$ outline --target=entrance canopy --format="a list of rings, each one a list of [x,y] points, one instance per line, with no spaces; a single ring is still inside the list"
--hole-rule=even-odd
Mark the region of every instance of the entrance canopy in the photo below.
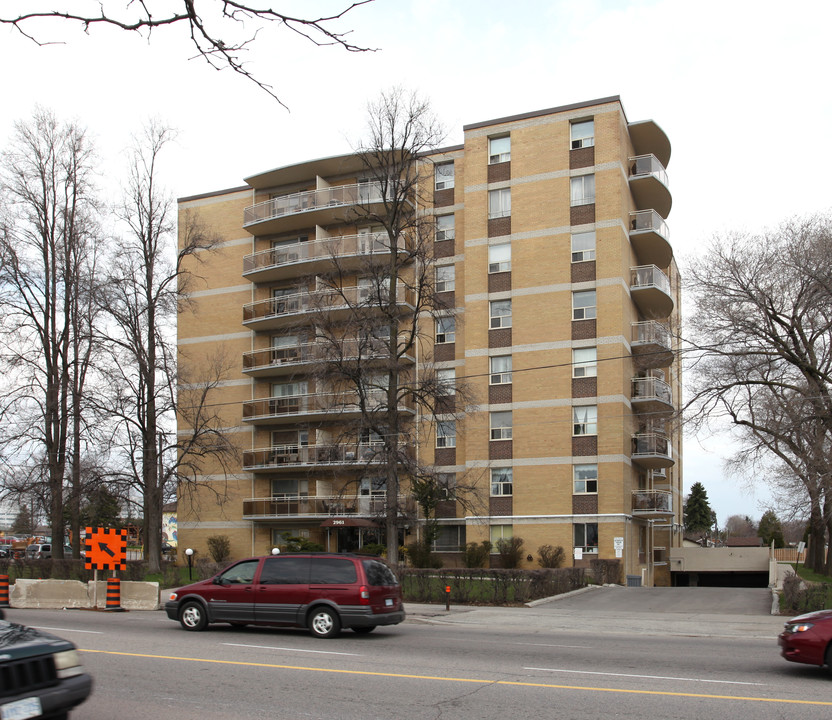
[[[322,522],[321,528],[340,527],[353,527],[376,528],[381,527],[374,521],[366,518],[348,517],[337,517],[333,518],[329,518]]]

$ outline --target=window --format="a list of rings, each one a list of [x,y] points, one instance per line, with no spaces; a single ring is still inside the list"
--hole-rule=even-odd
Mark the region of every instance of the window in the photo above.
[[[435,289],[436,292],[442,292],[453,291],[455,288],[455,265],[445,265],[435,267],[436,272]]]
[[[456,473],[436,473],[436,482],[439,498],[445,500],[453,500],[456,496]]]
[[[455,236],[455,214],[449,214],[447,215],[441,215],[436,217],[436,228],[435,241],[453,240]]]
[[[271,484],[272,498],[284,499],[290,497],[308,496],[308,479],[284,479],[272,479]],[[293,449],[297,452],[297,448],[288,448]]]
[[[571,235],[572,245],[572,262],[578,262],[595,260],[596,236],[593,230],[588,232],[578,233]]]
[[[433,547],[433,551],[455,551],[464,550],[466,545],[466,529],[465,525],[448,525],[438,527],[438,535],[434,542]]]
[[[489,245],[488,252],[488,273],[506,272],[511,270],[511,248],[510,244]]]
[[[573,466],[573,493],[578,494],[597,493],[598,481],[598,468],[597,464],[580,464]]]
[[[251,584],[253,580],[256,571],[259,564],[259,560],[251,560],[238,563],[225,571],[219,576],[222,581],[234,584]]]
[[[300,382],[286,383],[272,383],[272,393],[271,397],[275,398],[284,397],[294,397],[306,395],[308,392],[308,384],[305,380]]]
[[[389,297],[390,277],[365,277],[358,280],[358,301],[362,303],[378,304],[387,302]]]
[[[455,317],[441,317],[436,319],[436,344],[451,343],[455,342]]]
[[[512,355],[494,356],[490,358],[490,384],[507,384],[512,383]]]
[[[508,539],[513,537],[513,525],[492,525],[490,528],[490,538],[492,545],[496,547],[498,541],[502,539]]]
[[[573,309],[572,320],[578,320],[592,319],[596,318],[596,290],[582,291],[573,292]]]
[[[352,584],[357,582],[357,576],[355,564],[349,559],[315,557],[309,564],[310,569],[309,580],[310,585]]]
[[[570,178],[571,192],[571,206],[578,206],[587,204],[591,204],[595,202],[595,179],[593,174],[588,174]]]
[[[512,439],[512,411],[490,412],[490,440],[508,440]]]
[[[574,535],[574,545],[575,549],[580,549],[585,553],[591,553],[593,554],[598,552],[598,527],[597,523],[577,523],[573,525]]]
[[[597,348],[574,348],[572,354],[573,370],[572,374],[573,378],[586,377],[597,377]]]
[[[490,329],[509,328],[512,326],[511,309],[511,300],[490,301]]]
[[[573,436],[593,435],[597,435],[597,406],[579,406],[573,407]]]
[[[438,421],[436,428],[436,448],[452,448],[456,447],[456,432],[455,421]]]
[[[437,369],[437,384],[449,395],[455,394],[455,368],[451,368],[447,369]]]
[[[513,472],[512,468],[491,468],[491,496],[508,496],[512,495],[512,484]]]
[[[489,138],[489,164],[494,164],[509,161],[511,156],[510,149],[511,149],[510,140],[510,136],[502,136],[504,137]]]
[[[492,219],[511,216],[511,193],[510,188],[504,188],[502,189],[489,191],[488,197],[489,203],[488,218]]]
[[[265,559],[262,568],[259,581],[260,584],[309,584],[309,569],[310,563],[309,558],[296,558],[288,557],[273,557]]]
[[[435,165],[435,190],[449,189],[454,187],[454,162]]]
[[[585,120],[571,123],[570,131],[571,141],[570,149],[577,149],[594,146],[594,120]]]
[[[377,497],[386,495],[386,478],[382,477],[363,477],[360,482],[359,491],[359,496],[375,496]]]

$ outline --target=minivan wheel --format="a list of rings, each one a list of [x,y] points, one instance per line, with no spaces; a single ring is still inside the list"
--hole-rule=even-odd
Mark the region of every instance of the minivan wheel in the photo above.
[[[320,638],[329,638],[337,636],[341,630],[340,620],[336,612],[326,607],[317,607],[312,610],[309,616],[309,629],[314,636]]]
[[[184,603],[180,611],[179,617],[180,623],[184,629],[191,631],[200,631],[205,629],[208,623],[206,613],[201,604],[195,601]]]

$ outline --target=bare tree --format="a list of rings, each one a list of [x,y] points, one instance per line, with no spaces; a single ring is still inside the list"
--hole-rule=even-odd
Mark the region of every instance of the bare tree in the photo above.
[[[372,49],[351,43],[348,38],[350,32],[336,29],[337,23],[350,11],[373,0],[360,0],[353,2],[337,13],[311,18],[296,17],[257,3],[234,0],[181,0],[173,3],[161,0],[123,0],[122,7],[113,9],[114,2],[89,3],[92,8],[79,10],[77,1],[61,3],[65,9],[55,9],[56,3],[27,0],[25,12],[13,12],[0,18],[0,24],[8,24],[39,45],[51,44],[57,41],[45,40],[39,28],[51,20],[75,24],[88,33],[97,26],[107,26],[145,35],[150,39],[153,33],[172,27],[188,27],[190,42],[198,55],[216,70],[228,68],[251,81],[282,104],[271,86],[253,74],[246,66],[244,55],[253,45],[262,31],[272,25],[289,30],[317,46],[336,45],[350,52],[366,52]]]
[[[108,313],[110,332],[102,339],[112,353],[109,368],[110,392],[105,403],[120,428],[121,453],[126,457],[127,479],[142,497],[144,542],[151,570],[158,570],[161,557],[162,505],[175,490],[175,480],[182,447],[173,430],[176,405],[175,317],[178,304],[186,302],[191,276],[183,264],[187,258],[199,258],[199,253],[212,247],[213,241],[195,218],[187,219],[180,235],[185,239],[176,250],[176,221],[173,201],[161,186],[159,165],[162,152],[172,137],[172,130],[152,121],[135,142],[130,154],[130,170],[124,200],[116,212],[125,229],[124,235],[115,242],[102,308]],[[196,436],[213,431],[217,426],[204,422],[193,427]],[[182,440],[191,454],[197,441],[191,438]],[[227,449],[215,439],[211,446],[216,453]]]
[[[11,147],[3,155],[0,182],[3,212],[0,230],[0,306],[2,310],[2,357],[7,390],[0,403],[7,433],[2,439],[8,458],[42,457],[56,559],[63,557],[64,517],[64,490],[68,457],[72,468],[70,508],[77,526],[78,474],[81,461],[85,384],[93,353],[91,303],[96,291],[97,204],[92,183],[93,151],[82,128],[72,123],[62,124],[49,111],[37,110],[29,123],[17,122]]]
[[[808,506],[815,551],[821,553],[832,524],[832,485],[830,471],[830,440],[832,436],[832,221],[826,215],[786,222],[775,231],[756,235],[735,234],[716,239],[705,255],[689,268],[688,283],[695,296],[696,310],[692,319],[692,397],[686,406],[693,422],[703,424],[723,417],[742,430],[740,436],[746,460],[776,459],[799,483]],[[831,558],[812,555],[811,560],[815,570],[832,572]]]

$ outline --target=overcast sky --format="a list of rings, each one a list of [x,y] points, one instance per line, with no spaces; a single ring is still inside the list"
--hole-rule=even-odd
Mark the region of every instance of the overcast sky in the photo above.
[[[36,103],[53,110],[60,118],[79,120],[97,140],[102,162],[102,186],[112,188],[124,171],[122,151],[147,118],[159,118],[180,130],[176,147],[168,154],[164,174],[172,195],[182,197],[241,185],[245,176],[286,164],[349,151],[361,135],[367,101],[397,83],[427,95],[448,130],[447,144],[461,143],[463,124],[619,94],[629,121],[653,119],[667,132],[673,148],[668,170],[674,205],[669,222],[672,243],[683,274],[686,258],[724,229],[759,230],[791,215],[828,211],[832,203],[826,165],[832,156],[832,96],[828,88],[832,3],[821,0],[784,2],[729,0],[538,1],[534,0],[376,0],[351,12],[335,28],[352,31],[350,41],[379,50],[355,55],[336,47],[318,48],[278,27],[264,29],[249,56],[250,70],[275,89],[288,111],[251,83],[229,71],[216,72],[194,56],[184,27],[157,30],[150,39],[103,26],[84,32],[56,22],[40,25],[38,39],[67,41],[39,48],[11,29],[0,27],[1,96],[0,149],[7,144],[15,121],[30,117]],[[731,451],[725,435],[685,437],[685,488],[701,480],[721,523],[732,513],[759,517],[767,491],[743,492],[737,479],[723,476],[722,457]],[[304,16],[342,9],[347,2],[273,2],[267,4]],[[0,14],[7,16],[16,8],[66,6],[67,0],[1,0]],[[105,6],[125,6],[128,0],[105,0]],[[73,10],[89,0],[71,0]]]

